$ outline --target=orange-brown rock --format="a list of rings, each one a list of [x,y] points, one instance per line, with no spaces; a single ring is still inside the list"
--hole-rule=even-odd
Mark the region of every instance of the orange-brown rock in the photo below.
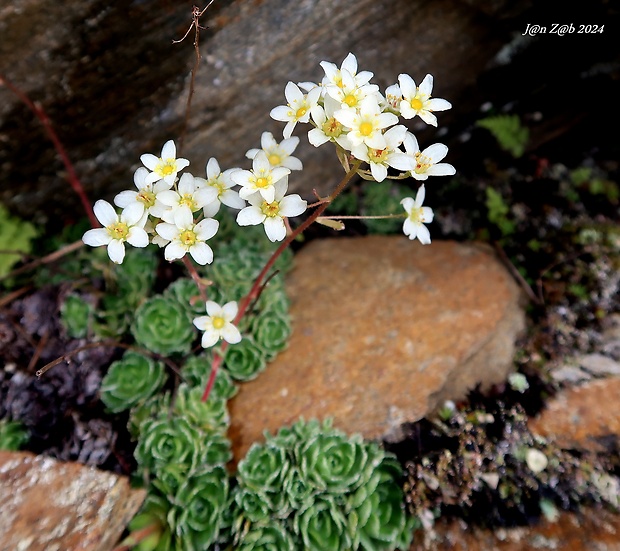
[[[616,377],[592,381],[582,385],[564,390],[546,404],[547,406],[540,416],[530,421],[530,428],[533,432],[545,437],[550,438],[563,447],[579,447],[599,451],[605,451],[605,447],[596,440],[602,437],[620,434],[620,413],[616,405],[620,402],[620,378]]]
[[[31,551],[108,551],[115,545],[127,524],[139,508],[145,496],[145,491],[131,489],[127,478],[74,463],[63,463],[50,458],[23,452],[0,452],[0,551],[26,550]]]
[[[287,282],[293,321],[293,334],[288,349],[277,357],[257,379],[244,385],[231,404],[232,423],[231,436],[238,460],[253,442],[260,439],[264,429],[274,431],[302,416],[306,418],[332,416],[337,426],[349,432],[360,432],[367,438],[400,438],[402,423],[418,420],[445,400],[461,398],[479,382],[486,386],[503,380],[512,365],[515,337],[524,328],[524,315],[518,304],[519,290],[501,264],[486,247],[450,242],[437,242],[425,247],[404,237],[371,236],[312,242],[296,256],[294,269]]]

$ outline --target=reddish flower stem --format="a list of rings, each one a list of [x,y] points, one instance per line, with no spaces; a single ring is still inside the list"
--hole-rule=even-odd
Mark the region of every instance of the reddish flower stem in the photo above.
[[[237,326],[247,310],[253,299],[257,298],[262,288],[261,285],[264,278],[279,257],[287,248],[295,238],[308,228],[327,208],[332,201],[341,193],[360,167],[362,161],[355,161],[333,192],[322,203],[318,205],[315,211],[291,233],[289,234],[272,255],[259,274],[254,282],[252,287],[241,303],[233,324]],[[220,347],[219,353],[215,353],[211,368],[210,376],[202,396],[202,401],[207,401],[213,386],[218,369],[223,359],[223,355],[228,346],[228,341],[223,341]]]
[[[66,151],[52,126],[51,122],[42,107],[33,101],[2,74],[0,74],[0,84],[3,84],[13,93],[29,108],[42,124],[49,138],[52,142],[66,169],[69,183],[79,198],[88,217],[93,228],[99,227],[100,225],[94,214],[91,204],[77,175]]]
[[[182,259],[184,264],[191,276],[193,280],[198,288],[200,295],[202,301],[206,303],[208,299],[205,285],[199,275],[196,269],[186,254]]]

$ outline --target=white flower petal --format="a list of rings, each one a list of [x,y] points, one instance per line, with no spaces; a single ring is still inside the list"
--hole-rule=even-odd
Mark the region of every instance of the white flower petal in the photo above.
[[[118,222],[119,218],[113,206],[106,201],[102,200],[98,200],[94,205],[93,209],[96,217],[101,223],[104,227],[108,227]]]
[[[113,239],[108,243],[107,250],[109,256],[112,261],[118,264],[121,264],[125,256],[125,250],[124,243],[119,240]]]
[[[127,236],[126,241],[132,245],[132,246],[141,248],[146,247],[149,243],[149,239],[148,235],[145,230],[139,227],[135,226],[130,228]]]
[[[194,231],[199,241],[205,241],[212,238],[217,232],[219,228],[219,223],[217,220],[210,218],[205,218],[194,226]]]
[[[155,232],[163,238],[169,241],[171,241],[176,238],[179,234],[179,229],[176,225],[168,223],[159,223],[155,228]]]
[[[124,222],[129,226],[138,225],[142,218],[144,213],[144,205],[138,202],[134,202],[129,205],[121,211],[120,220]],[[144,222],[147,220],[145,218]]]
[[[213,259],[213,251],[205,242],[199,241],[189,248],[189,252],[193,259],[200,265],[204,265],[212,263]]]
[[[420,242],[421,243],[426,245],[431,243],[431,240],[430,233],[427,227],[423,225],[419,225],[418,227],[418,231],[417,236]]]
[[[219,200],[225,205],[229,207],[237,209],[241,209],[245,207],[245,201],[240,197],[238,192],[229,189],[225,191],[220,195]]]
[[[209,316],[200,316],[198,317],[193,319],[193,322],[194,326],[198,328],[199,330],[204,331],[208,325],[210,320]]]
[[[223,317],[224,315],[222,307],[217,303],[209,300],[206,304],[206,310],[210,318],[211,317]]]
[[[158,157],[152,154],[143,154],[140,158],[141,162],[150,170],[154,170],[157,165],[159,161]]]
[[[236,301],[231,301],[227,303],[222,307],[222,312],[223,316],[226,321],[230,322],[234,321],[235,317],[237,316],[238,310],[238,305]]]
[[[371,174],[377,183],[383,182],[386,178],[388,173],[387,169],[384,165],[370,162],[370,166]]]
[[[227,342],[231,344],[235,344],[241,341],[242,339],[241,335],[237,327],[229,323],[224,326],[221,331],[221,335]]]
[[[86,231],[81,240],[87,245],[94,247],[100,246],[107,245],[112,239],[109,233],[106,229],[102,228],[97,228]]]
[[[256,225],[263,223],[265,216],[260,208],[256,206],[249,206],[244,208],[238,213],[236,218],[237,224],[241,226]]]
[[[301,197],[297,194],[292,194],[294,195],[287,196],[282,199],[279,204],[279,215],[286,217],[292,217],[297,216],[301,214],[306,211],[307,205],[307,201],[301,199]]]
[[[428,103],[427,109],[431,111],[442,111],[450,109],[452,107],[451,103],[446,100],[438,98],[432,98]]]
[[[115,205],[121,208],[126,208],[130,204],[136,202],[137,200],[138,193],[130,190],[126,190],[121,192],[115,196],[114,201]]]
[[[281,241],[286,237],[286,228],[283,219],[279,217],[266,217],[264,223],[265,232],[267,236],[272,242]]]
[[[168,261],[171,261],[182,258],[187,252],[185,247],[178,241],[173,241],[167,245],[164,252],[165,259]]]
[[[161,158],[165,160],[173,158],[172,159],[176,158],[176,147],[173,140],[169,140],[163,145],[161,153]]]
[[[448,147],[443,144],[437,143],[427,147],[423,152],[422,150],[422,155],[427,157],[431,159],[433,163],[437,163],[443,159],[447,155],[448,151]]]
[[[203,348],[208,348],[213,346],[219,341],[220,337],[220,333],[211,327],[206,329],[203,335],[201,340],[201,344]]]
[[[440,163],[435,165],[430,166],[426,171],[428,175],[435,176],[439,176],[454,175],[456,172],[455,167],[447,163]]]

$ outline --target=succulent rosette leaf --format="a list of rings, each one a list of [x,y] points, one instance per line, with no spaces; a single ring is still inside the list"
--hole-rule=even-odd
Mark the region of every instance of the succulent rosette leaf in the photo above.
[[[185,419],[177,417],[171,418],[167,417],[146,421],[142,424],[140,437],[134,455],[140,467],[147,470],[155,472],[169,464],[176,464],[185,468],[187,472],[196,465],[197,453],[201,450],[203,435]]]
[[[241,488],[235,491],[234,498],[238,515],[241,515],[241,519],[253,522],[262,522],[268,519],[272,516],[272,510],[270,502],[264,492],[258,492],[245,488]]]
[[[280,447],[268,445],[262,445],[255,443],[251,447],[247,454],[239,463],[238,468],[237,477],[241,486],[257,492],[280,492],[285,475],[289,465],[285,451]]]
[[[190,351],[192,342],[196,336],[196,332],[190,318],[183,307],[175,300],[157,294],[142,304],[136,312],[134,321],[131,327],[132,333],[138,344],[154,352],[164,355],[169,355],[175,353],[186,353]]]
[[[208,401],[202,401],[203,388],[197,387],[190,387],[184,383],[178,386],[174,404],[174,409],[176,414],[187,419],[195,426],[206,432],[226,431],[230,421],[226,399],[210,397]]]
[[[201,551],[206,550],[218,540],[222,526],[223,511],[228,507],[229,501],[228,497],[229,489],[228,475],[223,467],[215,467],[190,473],[185,482],[179,489],[174,500],[175,505],[168,514],[168,522],[175,527],[175,532],[178,541],[182,543],[181,549]]]
[[[139,513],[129,523],[128,528],[132,533],[141,531],[150,527],[155,526],[156,530],[146,538],[142,539],[134,549],[138,551],[172,551],[172,538],[171,529],[168,522],[167,517],[170,508],[170,504],[168,500],[161,496],[150,492],[147,496],[143,504]]]
[[[397,546],[401,548],[409,548],[413,532],[412,525],[412,517],[408,517],[406,513],[402,489],[398,482],[402,474],[400,466],[394,458],[386,458],[376,471],[374,476],[376,484],[366,489],[363,500],[357,500],[358,506],[350,513],[350,532],[355,542],[365,549],[390,550]]]
[[[193,356],[186,361],[181,371],[182,377],[189,386],[195,386],[203,389],[207,383],[211,372],[212,356],[210,352],[197,356]],[[227,400],[231,398],[236,394],[238,390],[230,375],[226,369],[218,369],[209,400],[214,399],[222,399]]]
[[[154,395],[144,401],[139,403],[131,409],[128,424],[128,429],[132,437],[137,440],[141,432],[141,427],[144,422],[159,418],[162,412],[166,412],[170,410],[170,393]]]
[[[163,385],[166,379],[166,372],[162,362],[157,362],[137,352],[126,351],[121,359],[112,363],[102,381],[100,392],[101,399],[111,412],[116,413],[130,408],[154,395]]]
[[[224,364],[228,372],[232,378],[241,381],[247,381],[254,378],[265,369],[266,365],[265,355],[262,351],[255,343],[252,338],[248,337],[242,339],[239,343],[232,345],[227,348],[224,360]]]
[[[301,538],[305,549],[309,551],[340,551],[351,548],[351,541],[347,527],[346,519],[340,507],[338,507],[334,500],[329,498],[319,498],[309,507],[302,512],[297,514],[294,519],[294,530]]]
[[[271,359],[286,347],[291,333],[291,326],[289,317],[286,312],[281,312],[275,309],[270,309],[263,312],[254,319],[252,323],[252,333],[258,347],[263,350],[267,358]]]
[[[200,294],[195,282],[191,279],[187,278],[180,278],[168,286],[164,293],[165,297],[171,298],[179,302],[192,318],[198,315],[202,315],[205,311],[206,307],[206,303],[200,298]]]
[[[86,336],[88,331],[90,321],[93,315],[93,307],[80,296],[73,294],[66,297],[61,307],[61,321],[68,335],[73,338],[82,338]]]
[[[307,482],[319,490],[335,493],[352,492],[365,481],[371,472],[372,466],[368,464],[368,454],[361,436],[357,435],[350,438],[339,432],[333,431],[327,434],[319,434],[304,444],[300,450],[300,471]]]
[[[290,533],[282,523],[275,520],[268,520],[268,521],[251,525],[249,530],[236,548],[239,551],[251,551],[257,549],[268,551],[295,551],[297,547],[293,538]]]

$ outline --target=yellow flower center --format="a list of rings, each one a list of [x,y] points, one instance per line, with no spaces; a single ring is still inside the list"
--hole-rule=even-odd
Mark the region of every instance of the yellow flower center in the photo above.
[[[137,200],[143,203],[147,209],[151,207],[155,204],[156,198],[156,194],[151,191],[141,191],[137,196]]]
[[[279,202],[275,201],[271,203],[264,201],[261,206],[261,210],[264,215],[268,217],[274,217],[278,216],[279,212]]]
[[[354,94],[347,94],[344,98],[344,103],[346,103],[349,107],[353,107],[357,105],[358,101]]]
[[[307,107],[305,106],[301,106],[303,107],[298,108],[295,114],[295,117],[298,119],[302,118],[306,113],[307,111]]]
[[[431,160],[427,156],[422,156],[420,152],[415,154],[416,160],[416,166],[414,170],[416,173],[421,174],[425,173],[432,164]]]
[[[197,241],[197,236],[193,230],[186,230],[179,233],[179,238],[181,242],[184,246],[188,248],[194,245]]]
[[[422,109],[423,105],[423,102],[419,99],[416,97],[412,99],[410,103],[412,108],[413,109],[417,111]]]
[[[264,188],[269,186],[269,178],[265,177],[257,177],[255,183],[256,187],[260,188]]]
[[[160,165],[156,168],[155,172],[160,175],[165,177],[173,174],[176,170],[176,164],[175,159],[169,159],[163,160],[162,158]]]
[[[369,158],[371,162],[380,163],[384,162],[388,155],[388,149],[369,149]]]
[[[106,228],[112,239],[124,241],[128,237],[129,229],[127,224],[123,222],[117,222]]]
[[[424,221],[422,211],[422,207],[413,207],[410,212],[408,216],[408,217],[414,224],[418,224]]]
[[[321,127],[321,129],[325,135],[331,138],[336,138],[342,134],[342,125],[333,117],[325,121]]]
[[[268,158],[269,162],[272,166],[275,166],[280,165],[281,161],[282,161],[282,157],[276,153],[271,153]]]
[[[226,322],[226,321],[223,317],[219,316],[215,316],[212,318],[212,322],[214,329],[219,330],[220,330],[225,326]]]
[[[360,124],[359,129],[360,133],[364,136],[369,136],[371,135],[373,131],[373,127],[372,123],[368,122],[364,122]]]
[[[182,195],[179,201],[179,204],[182,205],[188,206],[192,212],[196,211],[198,208],[192,194],[191,193],[187,193],[183,195]]]

